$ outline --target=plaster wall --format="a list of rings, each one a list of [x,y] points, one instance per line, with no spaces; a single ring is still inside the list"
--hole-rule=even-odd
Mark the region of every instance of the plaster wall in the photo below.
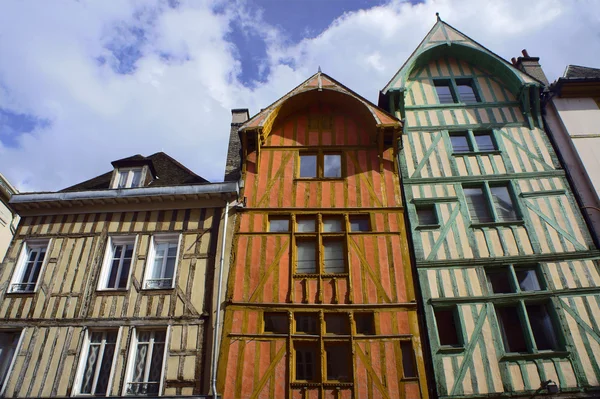
[[[13,231],[18,222],[18,216],[15,215],[14,220],[12,214],[8,207],[2,202],[0,202],[0,264],[3,260],[6,252],[9,246],[13,236]]]

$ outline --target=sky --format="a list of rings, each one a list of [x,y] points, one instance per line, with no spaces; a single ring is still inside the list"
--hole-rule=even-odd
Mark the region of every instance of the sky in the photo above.
[[[223,178],[232,108],[249,108],[251,116],[274,101],[320,69],[376,104],[378,94],[435,23],[437,11],[443,20],[506,59],[519,56],[522,48],[539,59],[550,81],[559,78],[568,64],[600,67],[600,0],[431,0],[419,1],[381,0],[169,0],[1,0],[0,5],[0,172],[21,191],[56,191],[111,170],[110,162],[127,156],[164,151],[200,175],[215,183]]]

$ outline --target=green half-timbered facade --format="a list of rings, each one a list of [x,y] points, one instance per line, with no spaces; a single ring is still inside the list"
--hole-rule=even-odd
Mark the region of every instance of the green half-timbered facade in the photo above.
[[[599,257],[562,169],[548,139],[541,120],[539,96],[542,84],[439,19],[416,50],[380,94],[380,104],[405,122],[400,153],[402,181],[427,329],[437,394],[443,398],[503,396],[520,397],[557,392],[558,397],[590,397],[600,394],[600,288]]]

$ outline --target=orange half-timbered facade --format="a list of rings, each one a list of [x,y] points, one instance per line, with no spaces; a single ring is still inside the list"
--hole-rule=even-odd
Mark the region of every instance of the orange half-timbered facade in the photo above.
[[[227,300],[218,371],[218,392],[225,398],[427,398],[427,392],[412,274],[406,236],[396,153],[401,127],[400,121],[370,103],[323,73],[319,72],[238,128],[241,144],[240,183],[246,206],[238,212],[227,290]]]

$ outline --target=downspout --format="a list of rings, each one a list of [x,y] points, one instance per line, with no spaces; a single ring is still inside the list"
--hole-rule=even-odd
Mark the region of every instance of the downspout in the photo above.
[[[212,376],[211,381],[213,396],[214,399],[218,398],[216,383],[217,385],[217,373],[218,353],[219,341],[218,343],[221,304],[222,286],[224,262],[225,253],[227,236],[228,219],[228,215],[231,203],[227,202],[225,211],[223,233],[222,240],[221,253],[219,265],[216,311],[215,324],[214,328],[212,358]]]

